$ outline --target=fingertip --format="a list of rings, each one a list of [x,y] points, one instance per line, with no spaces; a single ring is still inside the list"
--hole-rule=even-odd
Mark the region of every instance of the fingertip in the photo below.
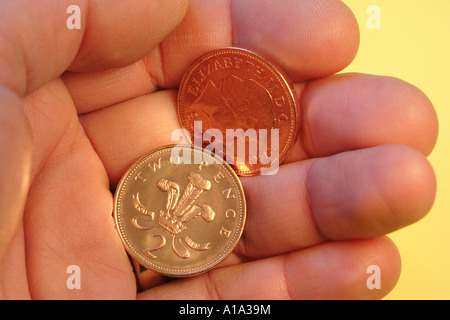
[[[301,103],[302,111],[302,120],[301,132],[302,142],[308,154],[316,156],[326,156],[341,152],[387,144],[403,144],[414,148],[426,155],[431,153],[436,143],[438,132],[438,121],[433,105],[426,95],[418,88],[398,78],[363,74],[341,74],[309,82],[303,91]]]
[[[17,94],[12,89],[0,85],[0,148],[3,152],[0,158],[0,178],[2,182],[0,185],[0,262],[15,232],[23,213],[26,198],[30,181],[31,160],[33,143],[31,131],[28,120],[23,109],[23,103]]]
[[[361,243],[367,242],[371,247],[363,258],[363,264],[365,267],[365,274],[363,274],[363,279],[365,283],[365,288],[362,290],[358,299],[381,299],[390,293],[396,286],[400,277],[402,265],[400,252],[394,242],[387,236],[380,237],[364,240]]]
[[[386,150],[384,158],[380,164],[378,178],[376,182],[380,197],[384,199],[388,221],[396,222],[396,229],[412,224],[425,217],[432,207],[436,196],[436,177],[433,168],[430,163],[422,153],[410,147],[402,145],[391,145],[384,148]],[[387,171],[383,173],[380,171]]]
[[[317,300],[322,299],[380,299],[387,295],[394,288],[398,281],[401,269],[401,261],[399,253],[394,243],[388,237],[378,237],[373,239],[334,242],[328,242],[288,255],[285,267],[286,278],[289,285],[292,298],[297,299],[312,299]]]
[[[87,18],[85,35],[79,52],[69,68],[70,71],[94,71],[125,66],[137,61],[160,43],[183,19],[189,4],[188,0],[174,0],[170,1],[162,0],[154,1],[150,0],[136,1],[131,5],[127,2],[103,0],[91,1]]]
[[[293,81],[297,81],[329,75],[344,69],[355,57],[359,46],[359,29],[356,19],[350,9],[340,1],[331,0],[318,2],[314,1],[290,1],[282,2],[247,0],[243,1],[233,1],[232,7],[233,40],[235,45],[268,54],[290,75]]]
[[[398,92],[398,105],[404,105],[408,107],[406,114],[409,119],[410,128],[414,128],[415,134],[411,134],[411,141],[405,141],[406,144],[414,147],[426,156],[430,155],[436,144],[438,136],[439,124],[436,111],[433,104],[426,94],[419,88],[411,84],[399,79],[390,77],[390,80],[393,85],[392,92]]]
[[[341,240],[374,237],[384,235],[416,222],[425,216],[431,208],[434,201],[436,190],[436,182],[433,169],[423,154],[412,148],[402,145],[386,145],[340,154],[332,157],[320,159],[312,166],[308,176],[309,199],[315,222],[320,232],[325,238],[333,240]]]

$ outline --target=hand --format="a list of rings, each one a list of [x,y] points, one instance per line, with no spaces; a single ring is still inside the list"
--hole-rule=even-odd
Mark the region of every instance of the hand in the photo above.
[[[347,66],[355,56],[359,42],[357,23],[348,8],[337,0],[307,1],[242,0],[228,1],[191,0],[189,10],[187,0],[161,1],[152,0],[132,1],[61,1],[29,2],[18,0],[1,2],[0,43],[0,169],[0,297],[12,299],[113,299],[208,299],[212,298],[231,299],[330,299],[381,298],[394,287],[400,273],[400,258],[394,244],[384,235],[419,220],[428,212],[434,200],[435,182],[433,171],[426,159],[436,142],[437,122],[432,105],[422,92],[399,79],[361,74],[332,75]],[[112,216],[113,190],[124,171],[139,157],[155,148],[170,143],[171,132],[179,126],[175,110],[177,87],[183,74],[193,60],[207,51],[225,46],[238,46],[266,53],[280,64],[294,82],[299,99],[299,134],[292,151],[275,176],[242,178],[248,202],[248,222],[242,239],[233,254],[215,269],[197,277],[167,282],[161,276],[155,276],[156,286],[137,295],[133,272],[115,228]],[[72,4],[79,4],[82,16],[82,30],[66,29],[66,8]],[[68,290],[66,268],[77,264],[81,271],[81,290]],[[366,285],[369,265],[378,265],[381,271],[381,290],[369,290]]]

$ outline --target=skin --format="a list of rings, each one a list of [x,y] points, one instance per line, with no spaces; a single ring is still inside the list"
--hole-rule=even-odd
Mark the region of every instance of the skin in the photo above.
[[[0,2],[0,147],[3,152],[0,159],[0,299],[377,299],[386,295],[396,284],[400,271],[400,256],[394,244],[385,235],[419,220],[431,209],[435,195],[435,176],[426,156],[432,151],[437,137],[438,124],[432,104],[420,90],[398,79],[361,74],[333,75],[351,62],[358,50],[359,34],[355,18],[346,6],[336,0],[281,1],[257,0],[190,0],[140,0],[130,5],[122,1],[52,0],[34,1],[17,0]],[[186,68],[199,56],[209,50],[227,46],[237,46],[264,52],[284,68],[295,85],[299,101],[299,132],[294,148],[275,176],[242,178],[248,202],[248,222],[242,239],[233,254],[215,269],[197,277],[167,282],[159,275],[154,276],[154,287],[137,295],[132,269],[114,226],[112,215],[113,190],[124,171],[140,156],[157,147],[170,143],[171,132],[179,126],[176,114],[177,87]],[[66,29],[67,6],[80,5],[82,17],[82,30]],[[67,267],[74,264],[81,268],[81,290],[67,290]],[[381,290],[369,290],[366,285],[369,265],[378,265],[381,271]]]

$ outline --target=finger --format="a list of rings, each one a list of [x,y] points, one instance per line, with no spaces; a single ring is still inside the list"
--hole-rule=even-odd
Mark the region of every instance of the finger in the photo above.
[[[44,0],[46,1],[32,2],[20,0],[3,2],[0,4],[2,15],[0,26],[0,32],[2,36],[0,40],[0,48],[2,56],[0,63],[0,82],[8,86],[20,96],[31,92],[56,77],[64,71],[75,56],[82,40],[83,33],[70,30],[66,27],[67,9],[71,4],[77,4],[82,6],[82,21],[87,13],[86,2],[82,5],[79,1],[70,1],[66,0],[58,1]]]
[[[149,75],[143,60],[138,61],[138,62],[126,67],[110,69],[102,71],[81,73],[73,72],[67,72],[63,74],[62,78],[74,101],[78,114],[82,114],[120,103],[139,96],[151,93],[158,89]]]
[[[0,261],[1,261],[11,241],[19,226],[26,198],[30,178],[32,143],[31,133],[26,116],[23,111],[22,102],[17,95],[8,88],[0,86],[0,150],[2,150],[2,155],[0,158],[0,178],[2,182],[0,185]],[[0,278],[0,288],[3,284]],[[0,290],[0,297],[2,293]]]
[[[212,49],[233,45],[264,53],[280,64],[290,76],[292,81],[297,81],[331,74],[341,69],[351,61],[356,53],[359,42],[359,34],[356,20],[348,8],[339,1],[332,0],[318,1],[251,1],[243,0],[233,1],[230,8],[229,1],[216,1],[199,0],[191,2],[190,10],[180,26],[170,34],[160,46],[164,59],[160,69],[156,68],[152,74],[161,87],[175,87],[190,64],[202,54]],[[149,70],[153,69],[153,61],[159,61],[154,51],[149,57]]]
[[[435,111],[429,100],[420,90],[405,82],[394,78],[366,75],[341,75],[310,82],[306,87],[301,82],[295,86],[301,96],[299,130],[294,146],[283,163],[290,163],[313,157],[328,156],[339,152],[387,144],[403,144],[408,145],[426,154],[430,153],[434,146],[437,138],[438,124]],[[171,143],[171,133],[180,126],[176,114],[176,92],[168,91],[153,96],[149,95],[136,101],[130,101],[104,110],[100,113],[93,113],[82,118],[87,133],[103,161],[113,182],[118,179],[125,168],[125,164],[130,164],[141,155],[161,145]],[[150,126],[159,134],[151,137],[146,133]],[[108,128],[115,128],[112,136]],[[120,148],[116,148],[117,143],[120,143]],[[130,133],[139,138],[133,138]]]
[[[135,296],[134,278],[130,264],[114,226],[112,215],[112,198],[105,170],[81,128],[69,95],[60,79],[56,79],[26,98],[26,108],[34,135],[36,148],[33,155],[32,183],[27,195],[27,203],[24,216],[24,232],[27,272],[31,297],[38,299],[63,299],[74,298],[89,299],[98,297],[109,298],[131,298]],[[80,268],[81,290],[71,290],[66,284],[71,275],[66,270],[74,264]]]
[[[15,234],[10,242],[8,247],[0,263],[0,298],[3,300],[30,300],[30,296],[27,278],[24,237],[23,230],[23,223],[19,223],[19,227],[17,229]]]
[[[232,9],[234,44],[270,54],[286,71],[291,77],[293,81],[297,81],[321,77],[332,74],[345,68],[355,57],[359,44],[359,32],[356,20],[349,8],[340,1],[331,0],[285,1],[276,2],[269,0],[242,0],[233,2]]]
[[[176,92],[172,90],[166,90],[133,99],[129,101],[80,116],[80,121],[89,139],[106,169],[112,187],[114,187],[128,167],[141,156],[161,146],[179,142],[171,140],[173,131],[180,127],[175,109],[176,99]]]
[[[436,180],[432,167],[423,155],[413,149],[400,145],[387,145],[344,154],[334,157],[334,163],[329,163],[324,159],[319,159],[311,168],[307,178],[308,182],[310,207],[321,234],[331,239],[365,238],[389,233],[419,220],[430,210],[435,198],[436,188]]]
[[[86,18],[88,30],[85,34],[82,44],[75,59],[69,69],[73,71],[83,71],[102,70],[108,68],[121,67],[135,62],[140,59],[152,49],[158,45],[160,41],[180,23],[184,16],[187,9],[188,1],[184,0],[148,0],[134,1],[132,6],[130,3],[121,1],[98,0],[89,3],[89,13]]]
[[[434,174],[424,156],[410,148],[399,146],[379,146],[381,147],[343,153],[321,159],[316,159],[281,167],[277,175],[255,177],[243,179],[250,210],[254,215],[250,216],[241,251],[248,257],[258,257],[287,252],[312,245],[327,239],[351,239],[357,237],[369,237],[388,233],[419,219],[428,212],[434,197]],[[172,91],[163,91],[102,110],[81,117],[81,121],[90,139],[106,168],[113,188],[127,168],[142,155],[160,146],[172,143],[171,134],[179,125],[175,110],[176,93]],[[316,199],[314,210],[310,199]],[[343,228],[328,229],[338,224]],[[153,135],[146,134],[151,127]],[[327,208],[334,213],[324,213]],[[331,219],[341,219],[339,224]],[[275,212],[283,218],[273,216]],[[349,211],[350,203],[355,206]],[[409,206],[401,207],[406,202]]]
[[[121,1],[99,1],[71,0],[30,2],[23,0],[5,2],[1,3],[2,20],[0,24],[2,58],[0,62],[0,81],[21,95],[31,92],[63,73],[71,65],[72,70],[81,71],[122,66],[132,63],[141,58],[182,20],[188,2],[183,0],[161,1],[148,0],[134,1],[133,6]],[[71,17],[67,12],[70,5],[75,5],[79,7],[81,26],[80,30],[67,28],[67,21]]]
[[[146,0],[144,1],[135,1],[132,6],[125,2],[95,1],[89,9],[89,14],[87,23],[90,28],[86,34],[79,52],[69,69],[73,71],[98,71],[87,73],[66,73],[63,78],[73,98],[79,114],[87,112],[118,103],[140,95],[154,91],[156,88],[144,62],[134,63],[158,45],[162,39],[180,23],[186,12],[189,2],[185,0],[158,1]]]
[[[324,158],[315,159],[300,163],[283,166],[275,176],[262,176],[242,179],[247,199],[249,215],[243,237],[238,248],[238,252],[249,258],[259,258],[288,252],[311,246],[327,240],[340,240],[368,238],[384,235],[417,221],[427,214],[433,203],[436,190],[436,182],[432,168],[424,156],[413,149],[399,145],[388,145],[356,151],[348,152]]]
[[[398,279],[400,270],[400,258],[397,250],[391,241],[386,238],[343,242],[330,242],[283,256],[278,256],[230,267],[219,268],[199,277],[174,281],[139,294],[138,299],[171,299],[196,300],[219,299],[224,300],[235,299],[240,300],[255,299],[379,299],[386,295],[395,285]],[[381,274],[378,290],[371,290],[368,284],[370,275],[367,270],[370,266],[377,266]]]
[[[218,1],[196,0],[190,2],[189,9],[182,23],[143,59],[143,63],[130,70],[126,68],[127,78],[123,78],[123,72],[97,74],[93,77],[75,74],[69,74],[67,84],[77,107],[82,113],[120,102],[134,95],[148,93],[157,88],[176,88],[187,68],[201,55],[210,50],[224,47],[237,46],[260,52],[272,58],[288,72],[292,81],[296,81],[328,75],[340,70],[352,60],[356,52],[359,42],[358,28],[355,19],[349,9],[339,1],[296,1],[292,2],[260,1],[233,1],[231,7],[229,1]],[[103,102],[94,95],[84,94],[94,92],[103,98],[111,94],[112,87],[121,88],[112,94],[114,98],[108,98]],[[143,89],[141,85],[149,83],[148,90]]]
[[[295,145],[289,156],[285,159],[286,163],[300,160],[310,157],[322,157],[345,151],[387,144],[404,144],[412,147],[427,155],[431,152],[437,140],[438,124],[436,113],[433,106],[424,93],[414,86],[396,78],[359,74],[345,74],[312,81],[303,86],[299,84],[296,86],[301,96],[300,103],[300,122],[299,131]]]

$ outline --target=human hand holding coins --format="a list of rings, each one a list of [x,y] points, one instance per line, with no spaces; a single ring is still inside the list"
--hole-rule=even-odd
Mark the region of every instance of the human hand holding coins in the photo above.
[[[79,7],[84,21],[80,30],[68,30],[64,24],[66,8],[60,3],[25,3],[19,0],[3,5],[1,25],[11,37],[1,38],[0,141],[5,152],[0,158],[1,258],[0,297],[6,299],[329,299],[381,298],[393,288],[400,273],[400,258],[394,244],[385,235],[421,219],[431,207],[435,193],[435,177],[426,157],[433,149],[437,134],[437,122],[433,107],[425,95],[413,86],[395,78],[358,74],[336,74],[353,60],[360,40],[354,15],[339,1],[235,1],[228,3],[205,1],[136,1],[131,4],[95,1]],[[211,61],[211,73],[196,74],[189,99],[181,100],[183,78],[205,55],[229,48],[251,52],[273,63],[286,82],[295,104],[297,110],[290,108],[289,95],[276,90],[269,66],[231,56]],[[227,129],[258,132],[268,129],[265,154],[240,158],[236,148],[227,149]],[[200,146],[193,142],[181,148],[178,132],[185,131],[195,140],[191,121],[202,123]],[[368,266],[377,265],[382,272],[380,289],[370,290],[366,285]],[[268,159],[279,154],[277,171],[262,175],[257,161]],[[179,148],[201,151],[202,162],[188,164]],[[80,286],[72,289],[67,284],[69,266],[78,266]],[[279,148],[272,150],[270,130],[279,130]],[[12,18],[18,12],[26,16],[19,24]],[[223,154],[216,152],[222,144],[213,144],[221,133]],[[186,117],[179,111],[180,102],[186,102]],[[234,153],[233,164],[226,163],[232,149]],[[121,221],[121,208],[130,214]],[[243,138],[250,147],[252,135]],[[252,70],[253,76],[246,76],[245,69]],[[39,19],[51,12],[45,22]]]
[[[297,127],[297,107],[292,85],[278,67],[255,53],[237,48],[226,48],[209,52],[196,61],[184,76],[179,89],[177,111],[180,122],[186,130],[187,139],[193,141],[197,148],[173,146],[158,149],[138,160],[124,175],[116,191],[115,204],[115,221],[122,240],[134,264],[140,290],[153,286],[148,268],[168,276],[191,276],[208,271],[228,256],[239,241],[245,225],[246,213],[246,200],[240,181],[232,168],[241,176],[253,176],[266,173],[262,158],[267,154],[276,159],[276,169],[269,174],[277,174],[279,161],[285,158],[293,143]],[[145,208],[138,197],[147,190],[145,198],[151,203],[163,206],[159,198],[163,195],[157,191],[167,192],[166,209],[155,213]],[[213,149],[217,154],[206,153],[201,147],[208,142],[203,136],[210,130],[215,130]],[[201,244],[190,238],[192,234],[200,237],[205,235],[215,240]],[[267,130],[275,130],[277,140],[271,139],[271,146],[267,145]],[[198,199],[204,191],[209,191],[208,204]],[[198,216],[202,217],[209,224],[192,222]],[[183,192],[175,180],[187,182]],[[259,155],[250,155],[250,151],[259,148]],[[280,150],[279,130],[280,126],[283,131]],[[246,136],[251,129],[254,133],[246,140]],[[195,132],[198,122],[202,128]],[[194,250],[195,256],[191,256],[190,248]],[[144,226],[139,221],[145,221]]]

